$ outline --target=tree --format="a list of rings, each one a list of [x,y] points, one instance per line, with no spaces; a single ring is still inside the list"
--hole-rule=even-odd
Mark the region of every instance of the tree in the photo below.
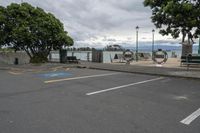
[[[192,44],[194,43],[192,38],[197,38],[200,33],[200,1],[198,0],[145,0],[144,2],[144,6],[149,6],[152,10],[152,21],[155,25],[156,27],[161,29],[160,32],[163,36],[171,34],[172,38],[178,38],[182,33],[182,43],[184,43],[187,36],[187,43]]]
[[[5,10],[6,12],[5,8],[0,6],[0,49],[3,45],[4,44],[5,44],[6,39],[5,39],[7,35],[7,33],[6,35],[4,31],[6,30],[5,27],[5,20],[6,16],[5,15]]]
[[[3,35],[3,39],[0,40],[0,44],[3,45],[11,46],[16,50],[22,50],[26,51],[26,52],[30,58],[30,62],[46,62],[49,54],[52,49],[56,50],[60,49],[65,46],[72,46],[73,44],[73,40],[64,29],[63,25],[53,14],[49,13],[47,13],[42,9],[38,7],[34,7],[27,3],[17,4],[13,3],[10,5],[6,7],[8,8],[0,7],[0,28],[1,26],[0,34]]]

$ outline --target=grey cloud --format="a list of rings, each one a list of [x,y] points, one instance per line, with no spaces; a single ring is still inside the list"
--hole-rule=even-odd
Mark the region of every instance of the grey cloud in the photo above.
[[[147,8],[143,7],[143,0],[124,0],[120,1],[116,0],[60,0],[56,1],[52,0],[24,0],[24,2],[30,3],[34,6],[42,7],[46,11],[52,13],[64,23],[65,28],[74,39],[76,45],[81,45],[81,40],[86,42],[91,40],[94,41],[101,37],[111,35],[117,33],[121,35],[128,34],[133,34],[136,24],[142,27],[146,27],[148,28],[153,26],[150,19],[151,14],[151,10]],[[11,3],[11,2],[15,2],[20,3],[20,0],[9,0],[1,2],[1,5],[7,5]],[[120,42],[120,40],[115,40],[108,37],[106,41],[111,42]],[[100,42],[96,42],[96,44],[93,42],[94,46],[99,45]],[[104,43],[100,45],[105,45]]]
[[[101,40],[105,42],[105,41],[110,42],[117,42],[117,40],[113,38],[109,38],[104,36],[105,37]]]
[[[142,12],[148,11],[147,7],[146,9],[144,8],[140,8],[143,7],[143,1],[138,2],[140,1],[138,0],[124,0],[120,1],[116,0],[109,0],[111,1],[107,1],[119,8],[128,12],[135,12],[135,11],[139,12],[137,11]]]
[[[112,39],[108,39],[107,41],[112,42],[116,42],[118,40],[114,39],[110,38]]]

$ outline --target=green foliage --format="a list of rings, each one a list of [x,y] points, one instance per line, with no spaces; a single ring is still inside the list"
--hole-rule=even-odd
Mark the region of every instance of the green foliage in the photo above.
[[[6,39],[7,35],[4,31],[6,31],[5,22],[6,18],[5,13],[6,11],[4,7],[0,6],[0,47],[4,46],[2,45],[5,44]]]
[[[200,33],[200,1],[198,0],[145,0],[144,2],[144,6],[149,6],[152,10],[152,21],[158,29],[159,27],[160,29],[160,33],[163,35],[167,35],[172,34],[170,35],[174,38],[178,38],[182,33],[182,42],[184,42],[187,35],[188,39],[188,42],[192,41],[193,43],[193,38],[197,38]]]
[[[43,54],[41,53],[37,53],[39,54],[35,54],[30,60],[31,63],[44,63],[48,61],[47,57]]]
[[[34,7],[27,3],[18,4],[12,3],[12,4],[6,7],[7,8],[1,7],[0,8],[0,35],[3,36],[0,40],[0,46],[3,45],[11,46],[17,50],[23,50],[27,52],[31,59],[31,62],[36,62],[40,61],[42,62],[47,61],[47,57],[49,53],[52,49],[56,50],[60,49],[65,46],[72,46],[73,44],[73,40],[64,29],[63,25],[53,14],[49,13],[47,13],[42,9],[38,7]]]
[[[6,47],[8,48],[0,48],[0,52],[14,52],[16,51],[12,48]]]

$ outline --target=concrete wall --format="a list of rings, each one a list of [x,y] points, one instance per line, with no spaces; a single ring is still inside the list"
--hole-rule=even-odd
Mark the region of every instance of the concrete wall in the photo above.
[[[26,64],[30,62],[30,59],[28,55],[24,52],[15,52],[17,53],[13,52],[0,52],[0,64],[14,64],[15,58],[18,58],[18,63],[21,64]]]
[[[103,63],[111,63],[114,58],[115,54],[123,54],[123,51],[103,51]]]
[[[103,51],[99,50],[93,50],[92,53],[92,62],[96,62],[101,63],[103,62]]]

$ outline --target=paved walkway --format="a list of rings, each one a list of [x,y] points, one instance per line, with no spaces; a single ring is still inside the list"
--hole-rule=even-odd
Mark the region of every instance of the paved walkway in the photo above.
[[[98,63],[92,63],[84,62],[86,63],[82,63],[81,66],[84,67],[95,69],[110,70],[116,71],[127,72],[143,74],[157,75],[164,76],[170,76],[174,77],[189,78],[200,79],[200,67],[198,68],[189,68],[191,69],[187,70],[187,67],[180,67],[180,65],[179,63],[179,67],[171,67],[167,66],[167,67],[154,64],[155,65],[147,65],[149,64],[144,65],[136,63],[132,63],[129,65],[117,63],[108,64]]]
[[[0,64],[0,70],[15,70],[19,69],[24,70],[24,69],[29,70],[50,70],[66,68],[73,67],[80,67],[94,69],[109,70],[114,71],[127,72],[143,74],[155,75],[166,76],[179,77],[183,78],[187,78],[200,79],[200,67],[195,68],[191,68],[188,70],[187,71],[187,67],[180,67],[180,63],[176,62],[177,65],[173,64],[173,62],[170,66],[169,63],[165,65],[161,66],[155,65],[157,64],[152,63],[152,61],[144,61],[140,61],[138,62],[134,62],[129,65],[122,63],[117,63],[107,64],[99,63],[85,62],[81,62],[81,64],[67,64],[53,63],[49,63],[37,65],[30,64],[20,65],[12,65]]]
[[[54,69],[68,68],[73,67],[78,67],[78,65],[76,64],[69,64],[53,63],[46,63],[44,64],[30,64],[16,65],[0,64],[0,70],[46,70],[46,71]]]

